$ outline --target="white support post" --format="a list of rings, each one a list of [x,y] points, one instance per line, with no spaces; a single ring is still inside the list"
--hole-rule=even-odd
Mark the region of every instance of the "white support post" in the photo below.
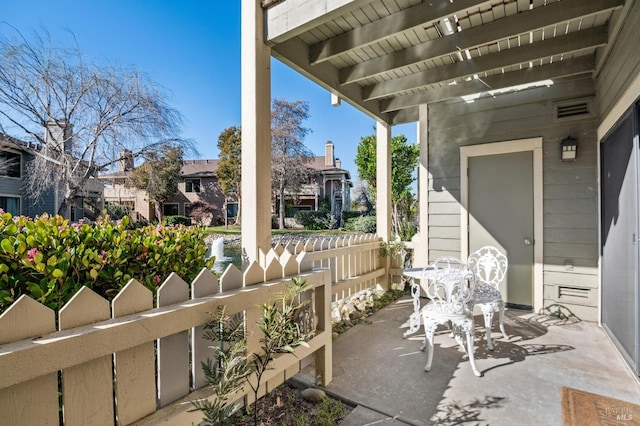
[[[377,168],[376,181],[377,187],[376,204],[377,226],[377,234],[386,242],[390,242],[391,232],[391,126],[385,123],[377,122],[376,130],[377,134],[376,138],[377,142],[376,152],[377,160]]]
[[[242,247],[250,261],[260,261],[260,248],[266,253],[269,249],[271,242],[271,169],[270,165],[271,151],[270,129],[271,125],[271,100],[270,47],[264,43],[263,11],[260,0],[242,0],[241,7],[242,30],[241,41],[242,68],[241,72],[242,126],[242,182],[241,186],[242,218]]]
[[[429,262],[428,254],[429,244],[428,235],[429,223],[428,210],[429,178],[428,155],[428,104],[419,105],[419,120],[417,126],[417,134],[419,146],[418,183],[417,187],[418,197],[419,225],[419,233],[413,237],[413,246],[414,250],[413,257],[413,261],[415,265],[427,265]]]

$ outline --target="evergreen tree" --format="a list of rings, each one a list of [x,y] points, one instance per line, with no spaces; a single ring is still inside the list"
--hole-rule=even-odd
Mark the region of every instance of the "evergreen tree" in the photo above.
[[[218,139],[217,145],[219,149],[219,158],[216,173],[219,184],[226,199],[235,196],[238,202],[238,207],[240,207],[241,193],[241,133],[240,127],[232,126],[222,131]],[[236,217],[236,224],[239,224],[240,218],[240,209]]]
[[[183,155],[181,147],[166,145],[161,148],[160,153],[152,152],[147,157],[147,161],[140,166],[134,169],[132,176],[132,182],[134,186],[147,192],[150,201],[154,202],[156,217],[161,218],[162,214],[160,207],[166,200],[178,192],[178,183],[180,179],[180,173],[183,163],[182,159]]]
[[[393,136],[391,143],[391,179],[392,201],[392,232],[404,239],[409,239],[415,232],[412,224],[415,213],[415,197],[411,189],[411,185],[416,179],[414,172],[417,166],[419,155],[419,146],[415,144],[409,144],[405,135]],[[368,184],[373,196],[377,187],[376,176],[377,172],[376,135],[361,137],[361,141],[358,146],[355,161],[360,178]]]

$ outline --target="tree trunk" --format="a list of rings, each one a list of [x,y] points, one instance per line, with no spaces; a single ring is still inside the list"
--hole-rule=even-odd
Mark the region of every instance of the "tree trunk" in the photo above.
[[[279,209],[279,229],[285,229],[285,210],[286,212],[285,205],[285,196],[284,189],[282,186],[279,191],[280,204]]]
[[[62,216],[66,218],[66,213],[68,208],[73,200],[74,200],[77,193],[77,189],[68,187],[65,189],[65,193],[61,203],[58,209],[57,214]]]
[[[241,205],[242,207],[241,197],[239,193],[237,196],[237,200],[238,208],[235,220],[234,221],[234,225],[239,226],[241,225]]]
[[[161,222],[163,218],[162,217],[160,206],[160,203],[156,201],[153,202],[154,207],[154,211],[155,217],[158,221],[159,222]]]

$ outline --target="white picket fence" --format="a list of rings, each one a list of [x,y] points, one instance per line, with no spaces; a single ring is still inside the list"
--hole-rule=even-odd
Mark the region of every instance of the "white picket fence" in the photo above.
[[[246,320],[249,352],[259,351],[260,332],[256,325],[260,312],[260,305],[274,299],[287,281],[296,276],[305,279],[313,286],[311,307],[316,332],[308,348],[299,347],[294,355],[280,356],[268,372],[266,391],[271,390],[299,371],[301,359],[314,355],[316,375],[323,386],[331,382],[331,329],[330,302],[380,283],[386,289],[386,260],[378,258],[379,238],[369,235],[275,247],[263,256],[264,268],[254,262],[243,273],[231,264],[219,279],[205,268],[190,285],[173,273],[158,289],[155,308],[151,292],[135,280],[128,283],[110,303],[84,286],[57,314],[25,295],[0,316],[0,425],[109,425],[198,424],[201,418],[200,412],[189,412],[193,400],[213,396],[207,387],[200,363],[212,355],[207,341],[202,338],[203,328],[219,305],[226,305],[230,313],[243,313]]]

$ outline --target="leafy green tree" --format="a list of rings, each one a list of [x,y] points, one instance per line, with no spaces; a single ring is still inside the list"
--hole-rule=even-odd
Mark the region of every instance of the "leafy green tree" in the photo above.
[[[132,182],[134,186],[147,192],[149,199],[154,202],[156,217],[162,218],[160,206],[169,198],[178,192],[178,183],[180,179],[180,173],[183,162],[183,153],[180,147],[167,145],[162,147],[159,153],[151,152],[147,157],[147,161],[138,167],[134,169],[132,176]]]
[[[241,197],[240,187],[241,177],[241,127],[233,126],[222,131],[218,139],[217,145],[220,151],[216,174],[223,193],[227,198],[235,196],[238,202],[238,209],[241,205],[240,201]],[[236,216],[236,224],[239,224],[240,218],[240,210]]]
[[[405,135],[397,135],[391,139],[391,174],[392,206],[392,232],[406,240],[411,237],[413,233],[412,220],[415,213],[415,198],[410,186],[416,179],[414,172],[417,166],[419,155],[419,146],[415,144],[409,144]],[[376,175],[377,171],[376,135],[361,137],[361,141],[358,146],[355,161],[360,178],[367,183],[373,195],[377,187]]]
[[[308,166],[313,159],[313,154],[302,142],[311,129],[303,127],[302,123],[309,118],[309,106],[307,102],[301,101],[289,101],[282,99],[274,99],[272,106],[272,122],[271,126],[272,146],[272,189],[279,202],[279,229],[285,229],[284,220],[286,211],[285,200],[285,193],[298,194],[302,185],[308,182],[314,171]]]

